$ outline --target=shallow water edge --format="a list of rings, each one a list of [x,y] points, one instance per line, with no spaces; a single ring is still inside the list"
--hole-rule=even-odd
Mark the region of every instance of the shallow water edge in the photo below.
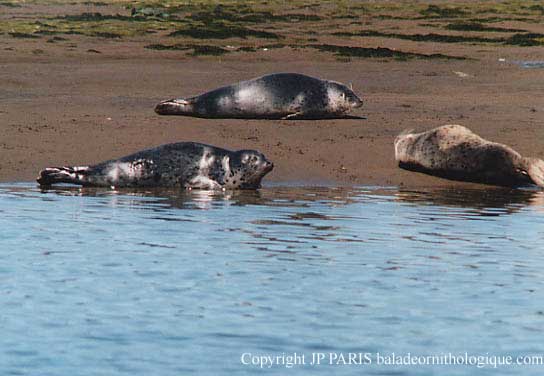
[[[74,375],[106,374],[110,375],[263,374],[260,364],[248,363],[244,355],[284,357],[296,354],[305,355],[306,363],[289,366],[280,362],[265,367],[266,373],[282,375],[325,374],[466,375],[538,375],[539,366],[502,366],[377,364],[377,355],[419,355],[527,356],[544,353],[542,342],[544,282],[544,193],[538,190],[482,189],[404,189],[393,187],[267,187],[258,191],[220,192],[198,191],[116,191],[100,189],[61,188],[42,191],[32,184],[0,184],[0,269],[3,335],[0,339],[0,366],[7,374]],[[370,364],[309,363],[314,354],[343,355],[369,353],[374,361]]]

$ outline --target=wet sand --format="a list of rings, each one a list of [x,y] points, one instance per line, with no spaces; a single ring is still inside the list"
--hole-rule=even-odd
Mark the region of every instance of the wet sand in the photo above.
[[[277,166],[266,181],[285,183],[432,186],[460,184],[398,169],[394,159],[393,140],[398,133],[407,128],[423,130],[449,123],[462,124],[487,139],[508,144],[524,155],[544,158],[544,69],[522,69],[515,61],[544,59],[543,47],[494,46],[478,44],[421,42],[390,38],[349,38],[342,43],[359,46],[380,47],[426,54],[443,53],[454,56],[466,56],[468,60],[426,59],[401,60],[378,58],[339,59],[331,54],[304,48],[285,48],[232,53],[221,56],[191,56],[183,51],[155,51],[143,47],[161,38],[155,34],[133,38],[110,39],[71,35],[66,42],[47,43],[45,38],[34,39],[18,38],[3,34],[0,39],[0,182],[32,181],[39,170],[47,166],[89,164],[120,156],[164,143],[183,141],[197,141],[233,149],[244,148],[259,149]],[[284,71],[297,72],[351,84],[366,103],[352,114],[368,118],[309,121],[219,120],[156,115],[152,109],[160,100],[197,94],[227,84],[265,74]],[[530,28],[532,32],[544,32],[543,24],[503,22],[501,26]],[[7,12],[27,12],[26,8],[1,8]]]

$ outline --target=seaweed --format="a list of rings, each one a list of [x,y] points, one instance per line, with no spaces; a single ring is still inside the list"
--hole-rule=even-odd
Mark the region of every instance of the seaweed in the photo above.
[[[526,30],[509,28],[492,27],[484,25],[478,22],[458,22],[456,23],[451,23],[446,25],[444,29],[459,31],[466,31],[487,32],[526,32]]]
[[[431,34],[407,34],[387,33],[375,31],[362,31],[358,33],[340,32],[333,33],[333,35],[342,36],[358,36],[394,38],[415,41],[449,43],[460,43],[464,42],[485,43],[491,43],[522,46],[538,46],[544,44],[544,34],[534,33],[519,33],[507,38],[497,38],[479,37],[456,35],[446,35],[430,33]]]
[[[528,8],[528,9],[533,11],[537,11],[543,14],[544,16],[544,6],[540,5],[533,5]]]
[[[205,55],[218,56],[226,54],[231,52],[227,50],[216,46],[206,45],[192,45],[193,53],[190,55],[194,56]]]
[[[507,21],[511,21],[530,22],[534,22],[534,20],[530,18],[514,17],[504,17],[492,16],[494,17],[480,18],[476,18],[468,19],[467,21],[471,22],[488,23],[493,23]]]
[[[147,14],[144,12],[137,12],[134,7],[130,16],[127,16],[119,14],[104,14],[97,12],[87,12],[79,14],[73,15],[66,15],[57,17],[57,19],[62,19],[67,21],[76,22],[98,22],[115,20],[119,21],[128,22],[140,22],[149,21],[149,19],[161,19],[168,14],[162,13],[161,15],[151,14]],[[177,21],[174,19],[168,19],[168,21]]]
[[[309,45],[308,47],[314,48],[320,51],[331,52],[337,56],[344,57],[378,58],[394,58],[398,60],[405,60],[413,58],[426,59],[446,59],[465,60],[465,57],[459,57],[440,54],[425,54],[406,52],[380,47],[375,48],[355,47],[334,45],[324,44],[319,45]]]
[[[544,45],[544,34],[534,33],[527,33],[523,34],[516,34],[505,40],[505,44],[521,46],[525,47],[536,46]]]
[[[107,6],[108,4],[109,3],[98,1],[86,1],[82,3],[83,5],[100,6]]]
[[[194,50],[191,54],[193,56],[206,55],[217,56],[226,54],[231,51],[215,46],[209,45],[199,45],[189,44],[190,45],[177,44],[171,45],[155,44],[144,46],[148,49],[161,50],[174,50],[181,51]]]
[[[402,39],[421,42],[457,43],[467,42],[486,43],[499,43],[504,42],[504,39],[500,38],[475,37],[469,36],[436,34],[432,33],[428,34],[409,34],[387,33],[375,31],[362,31],[358,33],[339,32],[333,33],[333,35],[342,36],[351,36],[374,37],[380,37]]]
[[[278,22],[289,22],[312,21],[321,21],[322,17],[315,15],[304,14],[296,13],[279,15],[268,11],[256,11],[246,10],[244,15],[244,9],[234,9],[232,12],[224,9],[224,7],[217,6],[213,11],[193,13],[188,17],[194,20],[203,22],[209,24],[223,20],[233,22],[263,23]]]
[[[68,39],[56,36],[52,38],[47,40],[46,42],[49,43],[55,43],[61,41],[67,41]]]
[[[97,32],[93,32],[89,35],[103,38],[114,39],[119,39],[123,37],[119,34],[110,32],[101,32],[95,31]]]
[[[53,35],[58,34],[58,31],[52,30],[45,30],[41,29],[43,30],[38,30],[34,32],[34,34],[45,35]]]
[[[455,18],[465,16],[467,15],[467,12],[459,8],[450,8],[452,7],[443,8],[436,5],[429,5],[426,9],[420,11],[420,14],[425,18]]]
[[[110,20],[131,21],[135,19],[134,17],[119,15],[120,14],[112,15],[104,15],[98,12],[91,13],[87,12],[81,14],[71,15],[66,15],[57,18],[64,19],[68,21],[77,22],[93,22]]]
[[[154,44],[150,44],[143,47],[147,49],[160,50],[187,50],[191,48],[187,46],[179,44],[172,45]]]
[[[238,47],[238,51],[247,52],[255,52],[258,50],[254,47],[244,46],[239,48]]]
[[[237,26],[231,26],[223,23],[218,22],[202,26],[193,26],[189,28],[174,31],[168,35],[173,37],[178,36],[184,36],[199,39],[217,39],[240,38],[245,39],[249,37],[272,39],[278,39],[283,38],[279,35],[274,33]]]
[[[341,14],[333,16],[333,18],[338,19],[359,19],[359,16],[357,15],[344,14]]]
[[[261,48],[276,49],[287,47],[288,47],[288,45],[281,43],[275,43],[273,44],[269,44],[261,46]]]
[[[9,32],[8,34],[13,37],[15,38],[32,39],[37,39],[41,37],[39,36],[34,34],[18,32]]]

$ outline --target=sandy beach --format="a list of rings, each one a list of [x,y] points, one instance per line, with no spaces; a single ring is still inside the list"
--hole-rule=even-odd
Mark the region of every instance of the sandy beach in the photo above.
[[[199,54],[186,49],[154,49],[145,47],[154,44],[172,45],[190,42],[186,36],[179,40],[157,27],[153,32],[117,37],[113,35],[57,32],[41,33],[12,31],[31,22],[44,24],[59,16],[89,14],[132,16],[123,2],[110,5],[99,3],[54,4],[5,2],[0,7],[0,23],[4,23],[0,43],[0,182],[30,181],[46,166],[91,164],[164,143],[180,141],[197,141],[232,149],[249,148],[262,151],[277,166],[265,181],[284,183],[428,186],[453,185],[448,181],[400,170],[394,160],[393,139],[404,129],[426,130],[444,124],[462,124],[488,139],[508,144],[524,155],[544,158],[544,68],[523,68],[523,61],[544,61],[543,12],[526,10],[527,15],[492,12],[478,14],[488,27],[519,30],[536,35],[529,46],[508,44],[509,37],[520,32],[444,30],[444,25],[458,24],[475,15],[461,5],[462,16],[422,19],[420,15],[431,5],[447,2],[424,2],[415,10],[387,9],[373,13],[353,6],[347,11],[352,18],[332,17],[335,12],[307,7],[297,12],[318,16],[320,20],[292,22],[253,25],[250,30],[261,29],[282,34],[282,46],[265,47],[272,41],[255,38],[211,38],[205,42],[229,52],[217,56]],[[156,115],[152,108],[162,99],[195,95],[223,85],[269,73],[287,71],[301,73],[351,84],[365,102],[353,115],[364,116],[366,120],[345,119],[310,121],[218,120]],[[346,46],[371,49],[382,48],[421,56],[368,57],[339,55],[320,48],[307,47],[313,43],[322,46]],[[437,35],[465,36],[468,41],[442,42],[415,39],[414,35]],[[277,6],[277,14],[289,14],[295,11]],[[374,30],[374,35],[355,35],[362,30]],[[442,54],[450,58],[425,58],[433,54]],[[184,18],[196,13],[189,9],[182,12]],[[507,42],[488,42],[483,37],[492,38]],[[500,20],[490,22],[492,16]]]

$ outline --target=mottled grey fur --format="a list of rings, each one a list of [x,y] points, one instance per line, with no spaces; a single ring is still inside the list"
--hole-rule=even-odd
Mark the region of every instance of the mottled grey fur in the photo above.
[[[362,102],[353,91],[344,85],[337,82],[324,80],[300,74],[290,73],[278,73],[264,76],[250,80],[219,88],[195,97],[175,99],[164,101],[158,104],[155,109],[158,114],[165,115],[179,115],[210,118],[305,119],[333,118],[345,116],[350,110],[361,106]]]
[[[255,189],[260,187],[261,179],[273,169],[273,164],[266,159],[264,155],[256,151],[250,150],[230,151],[212,146],[193,142],[181,142],[164,145],[132,154],[119,159],[106,161],[93,166],[75,167],[55,167],[42,170],[37,180],[40,185],[49,185],[59,183],[69,183],[86,186],[143,187],[174,187],[212,189]]]
[[[505,186],[519,186],[534,184],[544,187],[544,161],[534,158],[525,158],[511,148],[505,145],[485,140],[468,129],[459,125],[446,125],[421,133],[402,132],[395,140],[395,157],[401,168],[409,170],[421,172],[454,180],[468,181]]]

